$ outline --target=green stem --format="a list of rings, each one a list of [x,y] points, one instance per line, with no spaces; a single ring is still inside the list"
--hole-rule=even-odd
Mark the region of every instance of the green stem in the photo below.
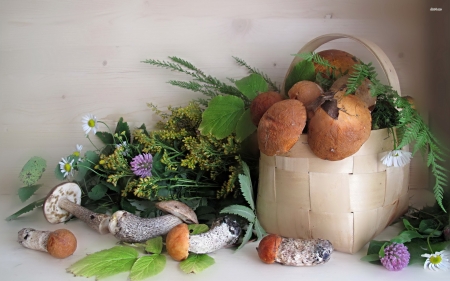
[[[89,135],[86,135],[86,137],[90,142],[96,150],[96,151],[100,151],[95,145],[90,138]]]

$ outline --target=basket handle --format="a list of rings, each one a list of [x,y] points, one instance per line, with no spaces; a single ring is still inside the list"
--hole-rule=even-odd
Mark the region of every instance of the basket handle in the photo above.
[[[298,53],[303,53],[312,52],[322,45],[330,41],[338,39],[345,38],[351,39],[360,43],[366,47],[376,58],[380,64],[384,73],[386,76],[391,87],[401,96],[400,85],[399,81],[398,76],[392,63],[382,49],[372,42],[368,40],[358,37],[344,34],[336,33],[332,34],[326,34],[313,39],[303,46]],[[299,57],[295,57],[290,66],[287,73],[286,78],[296,64],[303,59]],[[282,93],[286,92],[285,91],[284,87],[285,83],[284,81],[282,86],[283,88]]]

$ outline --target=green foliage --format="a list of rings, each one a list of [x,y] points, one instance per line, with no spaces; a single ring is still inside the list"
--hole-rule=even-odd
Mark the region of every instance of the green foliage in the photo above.
[[[254,221],[256,217],[253,210],[246,206],[238,205],[230,205],[221,210],[221,214],[222,213],[232,214],[240,216],[244,218],[250,222],[252,222]]]
[[[260,94],[268,91],[268,88],[267,83],[261,75],[253,73],[248,76],[241,79],[235,82],[235,83],[237,87],[242,93],[244,95],[250,100],[253,100],[256,96]]]
[[[108,191],[108,187],[104,184],[102,183],[98,183],[100,184],[95,185],[88,193],[89,198],[95,201],[100,199],[104,197],[105,196],[107,191]]]
[[[263,77],[266,82],[269,86],[272,91],[280,92],[279,91],[279,87],[265,74],[259,70],[255,68],[250,66],[243,60],[237,57],[235,57],[233,56],[237,64],[246,68],[250,74],[257,74]]]
[[[194,235],[203,233],[208,231],[209,229],[208,225],[204,224],[192,224],[188,225],[188,228],[190,235]]]
[[[138,253],[135,249],[123,246],[116,246],[110,249],[100,251],[89,255],[78,261],[69,267],[67,271],[74,274],[75,276],[92,277],[99,279],[114,275],[123,272],[130,271],[137,259]]]
[[[192,273],[199,273],[206,269],[215,263],[215,261],[213,258],[206,254],[198,254],[190,253],[187,259],[183,261],[180,262],[180,268],[183,272],[187,274]]]
[[[236,140],[240,142],[242,142],[249,136],[254,132],[255,132],[257,128],[254,124],[251,119],[251,114],[250,109],[246,109],[239,119],[236,125],[235,131],[236,135]]]
[[[36,208],[42,207],[44,202],[46,198],[42,198],[40,199],[35,201],[29,204],[13,214],[9,216],[4,220],[9,221],[16,219],[23,214],[27,213],[35,209]]]
[[[314,65],[311,61],[303,60],[295,65],[291,71],[288,75],[285,82],[285,92],[287,93],[295,83],[305,80],[312,81],[316,80],[315,79],[315,70]]]
[[[148,253],[159,254],[161,254],[163,246],[163,240],[161,236],[159,236],[154,238],[153,238],[146,241],[145,247],[145,251]]]
[[[165,267],[166,263],[166,256],[161,254],[155,254],[150,256],[145,256],[138,258],[132,267],[130,271],[129,280],[134,281],[142,280],[152,276],[154,276],[162,272]]]
[[[24,202],[30,198],[41,186],[40,184],[38,185],[27,186],[25,187],[19,188],[18,193],[19,199],[20,197],[21,202]]]
[[[46,168],[46,162],[43,158],[35,156],[28,160],[26,164],[23,167],[19,175],[20,180],[27,186],[31,186],[36,184],[36,183],[42,176]]]

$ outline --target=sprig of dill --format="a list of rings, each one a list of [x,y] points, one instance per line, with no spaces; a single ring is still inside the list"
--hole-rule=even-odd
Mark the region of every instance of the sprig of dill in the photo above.
[[[254,74],[253,73],[261,75],[268,84],[273,91],[275,91],[279,92],[279,88],[268,76],[268,75],[255,68],[250,66],[243,60],[237,57],[234,57],[233,55],[233,57],[238,65],[245,67],[249,72],[250,74]]]
[[[193,81],[188,82],[175,80],[168,81],[169,84],[193,91],[202,93],[209,98],[206,99],[197,99],[201,104],[206,106],[210,99],[218,95],[231,95],[236,96],[246,101],[248,98],[239,91],[236,87],[229,85],[210,75],[207,75],[202,71],[189,62],[180,58],[173,56],[169,57],[170,61],[163,61],[151,59],[143,61],[144,63],[148,63],[152,65],[183,73],[193,77]]]
[[[366,77],[371,81],[371,96],[378,96],[377,100],[388,100],[393,101],[393,105],[397,108],[396,120],[395,124],[401,132],[401,140],[394,149],[400,149],[414,141],[413,155],[420,150],[425,156],[427,153],[427,167],[430,168],[435,180],[433,191],[438,205],[445,211],[442,201],[444,192],[444,188],[448,183],[447,169],[438,163],[444,161],[445,154],[441,144],[431,132],[429,128],[416,110],[412,108],[411,104],[405,99],[400,96],[391,86],[383,85],[377,78],[377,73],[371,63],[367,64],[361,63],[354,66],[355,71],[351,74],[347,84],[347,92],[351,93],[355,91]]]

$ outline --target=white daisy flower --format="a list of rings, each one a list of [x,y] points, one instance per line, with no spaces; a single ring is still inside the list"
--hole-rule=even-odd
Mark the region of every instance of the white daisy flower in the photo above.
[[[78,145],[77,143],[76,147],[76,151],[73,152],[73,155],[79,157],[80,157],[81,153],[81,151],[83,147],[82,145]]]
[[[66,177],[69,175],[72,176],[73,174],[73,165],[74,159],[73,159],[69,162],[68,163],[68,159],[64,158],[63,157],[61,162],[59,162],[61,172],[65,178]]]
[[[122,155],[124,156],[128,156],[130,151],[127,145],[127,142],[125,141],[123,142],[121,143],[123,144],[116,144],[115,147],[118,148],[123,147],[123,150]]]
[[[82,119],[83,125],[83,129],[86,135],[87,135],[90,133],[91,129],[95,135],[98,129],[98,124],[96,116],[95,116],[91,114],[86,114]]]
[[[412,153],[407,151],[399,150],[393,150],[386,154],[381,160],[383,164],[389,167],[393,166],[396,167],[402,167],[410,163],[412,157]]]
[[[420,256],[425,257],[427,258],[424,264],[424,268],[427,269],[435,271],[441,270],[446,271],[450,268],[450,260],[449,253],[446,251],[438,251],[440,252],[436,252],[433,254],[424,254]]]

